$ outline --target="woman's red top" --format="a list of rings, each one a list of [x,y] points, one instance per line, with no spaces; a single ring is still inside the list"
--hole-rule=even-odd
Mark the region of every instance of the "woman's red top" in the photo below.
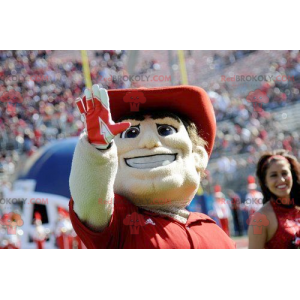
[[[272,206],[278,222],[278,227],[274,235],[271,240],[266,243],[265,248],[268,249],[291,249],[300,248],[300,208],[298,208],[293,205],[290,206],[276,203],[274,200],[271,200],[271,204]]]

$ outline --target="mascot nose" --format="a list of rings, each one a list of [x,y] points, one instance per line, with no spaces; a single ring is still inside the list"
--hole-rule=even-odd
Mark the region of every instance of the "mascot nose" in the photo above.
[[[151,130],[146,130],[140,140],[139,145],[140,148],[146,148],[150,149],[155,147],[159,147],[162,146],[162,145],[157,134]]]

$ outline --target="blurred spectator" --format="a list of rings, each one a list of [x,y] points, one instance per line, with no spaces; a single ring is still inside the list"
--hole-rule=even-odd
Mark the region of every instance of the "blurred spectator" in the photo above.
[[[230,200],[232,212],[232,216],[234,228],[235,236],[242,236],[243,234],[243,223],[241,211],[241,199],[239,195],[233,191],[229,189],[228,194]]]
[[[255,182],[255,178],[252,176],[248,176],[248,193],[245,200],[244,206],[248,213],[248,215],[249,217],[259,210],[263,205],[263,196],[261,192],[257,191],[257,186]]]
[[[220,226],[229,237],[230,235],[230,226],[231,214],[230,207],[227,200],[221,190],[221,186],[217,185],[216,185],[214,189],[215,193],[214,194],[214,202],[213,206],[214,210],[209,213],[211,216],[215,217],[219,220]]]

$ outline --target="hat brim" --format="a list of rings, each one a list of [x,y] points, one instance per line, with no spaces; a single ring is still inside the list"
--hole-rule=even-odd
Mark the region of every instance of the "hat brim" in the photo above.
[[[110,107],[112,118],[115,122],[123,116],[132,113],[130,103],[124,101],[125,95],[130,92],[142,92],[146,99],[145,103],[141,103],[139,106],[139,111],[148,110],[161,110],[168,111],[182,115],[186,117],[196,125],[199,134],[207,143],[206,149],[210,157],[213,148],[216,131],[216,121],[214,111],[210,99],[206,93],[202,88],[191,86],[176,86],[172,87],[148,88],[109,90],[108,93],[110,100]]]

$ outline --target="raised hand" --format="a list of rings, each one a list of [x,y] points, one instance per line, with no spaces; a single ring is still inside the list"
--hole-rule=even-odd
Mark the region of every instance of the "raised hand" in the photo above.
[[[92,92],[88,89],[85,89],[84,96],[81,100],[81,98],[76,99],[76,103],[82,116],[84,120],[88,137],[89,142],[99,149],[107,149],[113,138],[118,134],[124,131],[132,125],[128,122],[116,123],[112,120],[109,105],[109,99],[107,91],[104,89],[99,87],[99,85],[93,85]]]

